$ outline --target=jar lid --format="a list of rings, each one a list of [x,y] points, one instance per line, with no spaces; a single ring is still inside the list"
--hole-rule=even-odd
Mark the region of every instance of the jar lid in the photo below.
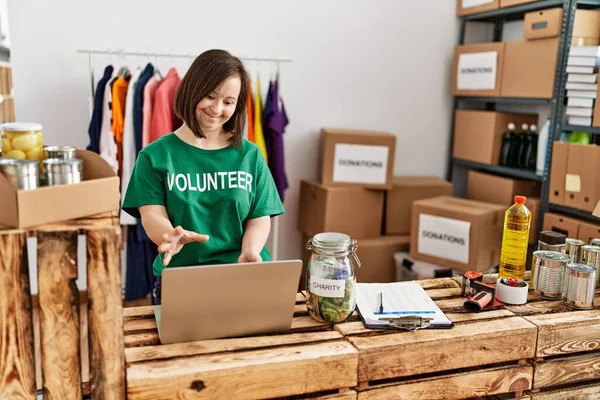
[[[0,125],[0,129],[3,131],[42,131],[42,124],[35,123],[11,122],[13,123],[4,123]]]
[[[557,232],[551,231],[542,231],[539,236],[539,240],[550,245],[556,245],[565,244],[566,240],[566,235]]]
[[[312,244],[316,247],[318,247],[332,251],[344,251],[351,247],[353,242],[350,236],[346,234],[334,232],[327,232],[323,233],[316,234],[312,239]]]

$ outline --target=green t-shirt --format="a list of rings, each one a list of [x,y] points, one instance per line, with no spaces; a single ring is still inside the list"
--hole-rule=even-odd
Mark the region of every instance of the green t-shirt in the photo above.
[[[240,255],[245,224],[248,219],[283,214],[284,210],[271,174],[259,147],[244,139],[240,148],[231,146],[216,150],[204,150],[188,144],[172,133],[153,142],[141,150],[137,158],[125,196],[123,210],[136,218],[140,218],[138,207],[146,205],[163,205],[174,227],[180,225],[185,229],[209,235],[210,241],[203,243],[188,243],[170,260],[169,267],[210,264],[236,263]],[[161,253],[153,263],[154,274],[159,277],[163,269]],[[265,262],[272,258],[265,246],[260,255]]]

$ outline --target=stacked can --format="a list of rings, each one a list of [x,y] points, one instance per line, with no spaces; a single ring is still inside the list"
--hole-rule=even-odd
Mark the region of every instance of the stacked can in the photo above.
[[[564,282],[567,266],[570,262],[570,257],[562,252],[543,250],[538,250],[533,253],[531,278],[531,289],[537,294],[548,299],[559,299],[563,298],[564,292]]]
[[[590,266],[595,267],[598,271],[600,268],[600,246],[586,245],[582,246],[581,263]],[[595,288],[599,288],[599,281],[598,274],[596,274]]]

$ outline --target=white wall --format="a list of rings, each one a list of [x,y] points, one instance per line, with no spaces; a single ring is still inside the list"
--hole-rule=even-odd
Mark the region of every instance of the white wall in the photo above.
[[[208,48],[223,48],[240,55],[287,56],[293,58],[293,63],[281,67],[282,93],[291,122],[285,135],[288,176],[291,186],[286,195],[286,214],[280,221],[280,258],[299,257],[300,237],[296,230],[299,179],[317,177],[318,131],[324,126],[386,130],[398,135],[395,173],[445,175],[451,116],[449,81],[453,47],[458,38],[455,2],[451,0],[410,1],[379,0],[295,1],[268,0],[192,1],[172,0],[168,3],[156,0],[101,1],[59,0],[9,0],[9,17],[17,120],[43,123],[46,143],[82,146],[87,144],[88,108],[90,87],[87,56],[75,53],[76,49],[118,49],[198,54]],[[97,76],[109,61],[109,57],[97,57]],[[272,69],[267,65],[260,71],[263,81],[267,79]],[[127,60],[132,67],[148,60],[131,57]],[[170,65],[170,60],[157,63],[165,71]],[[249,63],[249,68],[255,76],[258,66]],[[183,69],[187,62],[176,64]]]

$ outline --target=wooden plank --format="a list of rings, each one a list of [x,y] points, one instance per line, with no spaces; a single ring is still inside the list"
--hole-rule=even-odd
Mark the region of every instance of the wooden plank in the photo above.
[[[34,351],[32,323],[32,310],[30,293],[28,261],[25,232],[18,233],[0,233],[0,395],[0,399],[34,398],[36,393]]]
[[[73,399],[81,399],[81,371],[80,348],[79,315],[80,302],[78,297],[79,293],[76,285],[77,273],[77,244],[78,234],[77,230],[51,232],[38,232],[37,261],[38,269],[40,320],[40,329],[43,385],[44,394],[50,398]]]
[[[526,319],[539,327],[538,334],[538,343],[536,353],[536,357],[545,357],[555,355],[597,350],[600,346],[600,310],[592,310],[588,311],[580,311],[545,315],[541,315],[526,317]]]
[[[429,378],[397,384],[387,384],[359,391],[358,400],[405,399],[451,400],[526,390],[531,388],[533,369],[531,365],[517,365],[513,366],[487,369]]]
[[[357,352],[350,344],[344,341],[333,341],[319,344],[295,346],[273,349],[188,357],[181,359],[127,364],[127,385],[128,399],[187,398],[195,397],[248,399],[280,397],[356,386]]]
[[[153,360],[158,360],[206,354],[256,349],[270,347],[277,347],[287,345],[309,343],[316,343],[324,341],[344,339],[340,333],[333,331],[326,331],[322,332],[315,332],[279,335],[259,336],[201,341],[155,346],[137,347],[125,349],[126,363]]]
[[[554,359],[541,362],[536,362],[534,366],[534,388],[538,389],[546,387],[562,385],[600,378],[600,352],[593,354],[587,354]]]
[[[451,278],[434,278],[436,279],[419,280],[415,281],[418,283],[425,289],[432,289],[455,288],[460,288],[460,284]]]
[[[537,315],[541,314],[566,312],[571,311],[567,305],[562,301],[538,301],[536,302],[529,302],[525,304],[521,305],[505,305],[504,308],[512,312],[516,315],[521,316]]]
[[[556,390],[547,391],[536,393],[531,393],[530,395],[532,400],[594,400],[600,398],[600,383],[593,383],[595,384],[580,386],[573,386]]]
[[[534,357],[537,334],[537,327],[520,317],[510,317],[497,320],[483,321],[456,325],[453,329],[443,330],[422,330],[415,332],[407,332],[385,335],[362,337],[351,337],[347,338],[359,351],[359,382],[401,377],[485,365],[530,358]]]
[[[310,397],[311,399],[326,400],[356,400],[357,398],[357,392],[353,390],[348,390],[343,392],[335,394],[328,395],[316,397]]]
[[[155,330],[150,332],[142,332],[124,336],[124,345],[126,348],[140,346],[150,346],[160,344],[158,332]]]
[[[445,288],[441,289],[431,289],[425,290],[428,295],[434,300],[448,298],[448,297],[452,297],[461,296],[461,288]]]
[[[89,304],[90,372],[90,392],[92,398],[115,399],[123,399],[125,395],[125,369],[123,335],[122,297],[120,251],[120,230],[113,228],[88,230],[87,235],[88,276],[87,281]]]
[[[123,310],[124,321],[135,318],[154,318],[154,306],[140,306],[128,308]]]
[[[458,297],[454,298],[437,300],[434,301],[442,311],[451,310],[459,311],[460,310],[464,310],[464,302],[468,299],[464,297]]]

